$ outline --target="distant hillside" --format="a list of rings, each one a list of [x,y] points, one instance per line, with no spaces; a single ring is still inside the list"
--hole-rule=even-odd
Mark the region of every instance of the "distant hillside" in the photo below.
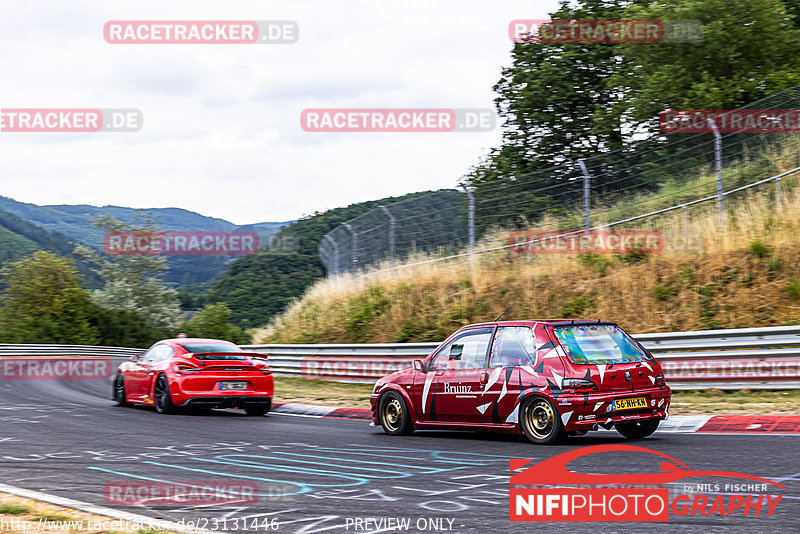
[[[65,256],[72,257],[76,262],[79,272],[84,275],[86,285],[90,287],[99,287],[101,281],[98,275],[81,259],[73,255],[73,251],[76,244],[75,240],[63,234],[47,230],[4,210],[0,209],[0,263],[11,260],[16,260],[40,250],[47,250]]]
[[[232,321],[246,329],[264,325],[274,316],[284,310],[289,303],[303,295],[306,289],[326,274],[318,255],[318,247],[323,236],[337,226],[380,205],[387,205],[422,195],[430,195],[429,191],[359,203],[318,213],[295,222],[284,228],[276,235],[273,247],[250,256],[238,259],[232,263],[229,270],[214,283],[206,297],[207,302],[224,302],[233,310]]]
[[[137,215],[149,214],[157,221],[163,230],[178,231],[252,231],[258,234],[260,244],[266,244],[287,222],[266,222],[240,226],[225,220],[206,216],[180,208],[155,208],[143,210],[117,206],[63,205],[40,206],[33,204],[19,202],[12,199],[0,196],[0,208],[48,230],[62,234],[96,248],[102,248],[103,240],[103,231],[94,227],[92,221],[100,215],[107,214],[123,222],[135,224]],[[221,275],[236,257],[230,256],[171,256],[167,261],[170,270],[165,281],[180,285],[185,285],[212,281]]]

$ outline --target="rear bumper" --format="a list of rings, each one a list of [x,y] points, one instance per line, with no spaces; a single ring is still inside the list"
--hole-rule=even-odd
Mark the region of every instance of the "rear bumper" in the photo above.
[[[190,406],[199,405],[215,407],[237,407],[230,405],[250,404],[264,404],[271,401],[274,391],[273,376],[252,373],[250,374],[236,374],[220,375],[216,374],[184,375],[173,376],[170,385],[172,400],[175,405],[184,406]],[[247,389],[239,390],[220,390],[220,383],[226,381],[247,382]]]
[[[565,430],[570,431],[581,431],[590,430],[596,425],[609,428],[619,423],[626,423],[649,419],[667,419],[671,396],[671,390],[667,387],[654,387],[626,393],[599,393],[588,395],[560,395],[556,401],[562,420],[566,419]],[[611,403],[616,399],[644,396],[648,406],[644,408],[614,411]]]
[[[243,408],[251,406],[266,406],[269,410],[272,400],[269,396],[259,396],[251,395],[247,396],[237,395],[229,395],[227,396],[210,396],[192,397],[184,401],[180,406],[187,407],[220,408]]]

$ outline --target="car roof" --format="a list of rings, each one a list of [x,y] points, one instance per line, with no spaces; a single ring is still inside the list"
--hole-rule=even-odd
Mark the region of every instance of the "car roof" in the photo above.
[[[579,319],[549,319],[547,320],[526,320],[504,321],[497,321],[473,324],[462,327],[461,329],[465,329],[479,327],[510,326],[532,326],[536,324],[541,324],[558,325],[558,326],[575,324],[577,325],[600,324],[616,325],[616,323],[609,321],[605,321],[598,319],[591,320]]]
[[[184,343],[220,343],[225,344],[236,345],[233,343],[228,341],[216,339],[206,338],[173,338],[171,339],[165,339],[160,341],[159,343],[181,344]]]

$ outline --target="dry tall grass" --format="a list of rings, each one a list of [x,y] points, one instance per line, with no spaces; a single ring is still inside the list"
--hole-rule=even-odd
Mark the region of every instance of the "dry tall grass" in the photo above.
[[[757,193],[741,193],[737,199],[727,198],[725,223],[719,223],[715,206],[694,208],[687,220],[679,210],[628,228],[649,228],[664,232],[668,246],[662,254],[627,256],[534,254],[516,255],[507,250],[383,271],[386,265],[377,266],[367,273],[349,274],[318,281],[304,296],[254,336],[257,342],[394,342],[440,340],[462,325],[492,319],[505,310],[504,318],[599,318],[616,321],[632,332],[646,332],[796,324],[800,319],[800,195],[796,189],[784,193],[780,209],[776,208],[772,185]],[[478,248],[508,244],[508,232],[494,231]],[[408,264],[430,259],[422,254],[409,259]]]

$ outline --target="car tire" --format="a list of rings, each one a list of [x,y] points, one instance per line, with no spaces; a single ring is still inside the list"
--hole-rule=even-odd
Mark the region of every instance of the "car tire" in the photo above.
[[[379,420],[383,429],[387,434],[394,435],[407,435],[413,433],[414,429],[406,402],[399,394],[393,391],[388,391],[380,397],[378,408]]]
[[[112,397],[116,406],[127,406],[128,404],[126,397],[124,377],[122,373],[117,373],[115,377],[113,382]]]
[[[525,399],[520,408],[520,427],[524,436],[532,443],[545,445],[559,443],[566,439],[567,434],[558,411],[551,401],[544,397],[538,396],[532,396]]]
[[[266,415],[269,411],[269,406],[261,405],[256,406],[249,406],[244,408],[245,413],[249,416],[253,416],[257,417]]]
[[[615,425],[615,429],[624,437],[630,439],[639,439],[647,437],[654,433],[659,426],[660,420],[658,419],[647,419],[647,420],[624,423],[619,423]]]
[[[172,402],[168,380],[164,374],[160,374],[157,379],[154,388],[154,403],[156,411],[161,414],[167,414],[175,411],[175,406]]]

